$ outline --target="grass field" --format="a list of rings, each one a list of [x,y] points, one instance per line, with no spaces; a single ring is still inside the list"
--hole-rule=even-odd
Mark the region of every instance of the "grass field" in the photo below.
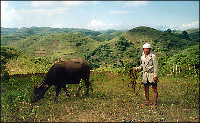
[[[158,108],[153,110],[152,105],[143,107],[141,105],[145,101],[143,85],[141,85],[139,79],[135,93],[132,88],[128,87],[129,79],[127,75],[117,73],[103,72],[93,72],[90,77],[90,80],[92,84],[93,90],[88,97],[83,95],[85,88],[82,89],[80,97],[73,97],[74,94],[78,85],[67,85],[71,98],[66,98],[64,90],[60,92],[58,102],[54,102],[55,87],[51,87],[47,92],[44,98],[35,104],[31,104],[30,101],[32,94],[34,85],[39,82],[40,83],[45,75],[28,77],[20,77],[22,78],[13,77],[6,83],[1,83],[1,121],[6,122],[10,121],[19,122],[23,121],[30,122],[76,122],[121,122],[125,121],[128,122],[132,121],[133,122],[199,122],[199,80],[193,79],[187,79],[175,77],[160,77],[160,81],[158,84],[158,91],[159,95],[158,100]],[[150,100],[153,104],[153,93],[150,89]]]

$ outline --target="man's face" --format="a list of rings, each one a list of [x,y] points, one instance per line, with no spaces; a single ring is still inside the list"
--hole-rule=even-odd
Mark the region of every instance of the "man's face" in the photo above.
[[[145,55],[148,55],[149,54],[151,49],[149,48],[143,48]]]

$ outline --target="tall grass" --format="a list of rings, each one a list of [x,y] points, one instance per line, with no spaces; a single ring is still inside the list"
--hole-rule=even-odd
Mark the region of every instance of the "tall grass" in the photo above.
[[[45,121],[46,122],[76,122],[74,121],[83,122],[120,122],[124,121],[147,122],[199,122],[199,82],[194,79],[186,79],[175,77],[160,77],[160,81],[158,84],[158,93],[159,91],[158,106],[156,110],[151,106],[142,107],[141,104],[145,101],[143,85],[141,85],[139,79],[135,93],[132,88],[128,87],[129,79],[127,75],[122,73],[102,72],[93,72],[90,77],[90,80],[92,84],[93,90],[88,97],[84,95],[85,88],[83,88],[79,97],[73,96],[78,86],[79,85],[67,85],[68,90],[72,98],[66,98],[64,90],[60,92],[58,102],[54,102],[55,87],[51,87],[46,93],[43,99],[34,104],[29,103],[31,99],[34,85],[41,82],[44,76],[30,77],[25,77],[19,78],[13,77],[6,83],[1,82],[1,121],[4,122],[8,121],[21,122],[21,121],[32,122],[36,121],[39,122]],[[150,87],[150,100],[153,104],[153,93]]]

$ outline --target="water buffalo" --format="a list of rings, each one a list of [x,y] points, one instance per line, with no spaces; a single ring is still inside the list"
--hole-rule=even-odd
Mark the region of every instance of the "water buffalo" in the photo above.
[[[90,65],[86,60],[82,59],[73,59],[75,60],[61,61],[54,64],[53,64],[46,75],[46,76],[42,83],[39,84],[34,87],[34,97],[32,102],[36,102],[40,99],[44,97],[46,91],[53,85],[56,87],[56,92],[55,101],[58,101],[58,97],[59,93],[61,90],[62,87],[66,93],[67,96],[70,96],[69,95],[66,88],[66,84],[79,84],[81,79],[84,80],[86,88],[86,95],[88,95],[89,90],[89,86],[91,87],[89,80],[90,70],[91,69]],[[81,88],[81,86],[79,86],[76,94],[78,94]]]

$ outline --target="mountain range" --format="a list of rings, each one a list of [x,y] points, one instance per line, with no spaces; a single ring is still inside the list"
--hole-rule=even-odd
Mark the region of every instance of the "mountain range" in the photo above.
[[[48,58],[51,63],[58,60],[64,60],[78,58],[83,58],[89,61],[95,68],[102,66],[118,67],[127,65],[131,66],[135,66],[139,65],[139,59],[142,53],[142,45],[147,42],[152,45],[152,52],[158,56],[160,66],[166,65],[166,60],[176,54],[180,54],[184,50],[193,46],[199,45],[199,29],[195,29],[182,31],[176,31],[168,29],[169,30],[163,31],[157,30],[153,28],[141,26],[142,27],[137,27],[130,30],[117,30],[95,31],[83,29],[67,28],[60,29],[58,28],[42,27],[20,28],[22,29],[12,28],[1,28],[1,42],[2,46],[12,47],[16,49],[30,57],[39,58]]]

